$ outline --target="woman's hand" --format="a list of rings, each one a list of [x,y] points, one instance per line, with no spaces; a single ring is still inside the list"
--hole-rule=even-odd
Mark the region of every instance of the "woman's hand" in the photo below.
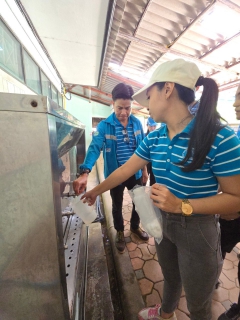
[[[178,198],[172,193],[169,190],[166,186],[158,184],[154,184],[152,187],[151,194],[150,198],[154,201],[154,205],[164,211],[174,213],[180,213],[182,214],[181,206],[182,200]]]
[[[95,203],[96,199],[96,198],[98,195],[94,190],[93,188],[92,190],[91,190],[87,192],[82,195],[81,199],[82,201],[82,198],[84,203],[88,203],[89,206],[93,205]]]

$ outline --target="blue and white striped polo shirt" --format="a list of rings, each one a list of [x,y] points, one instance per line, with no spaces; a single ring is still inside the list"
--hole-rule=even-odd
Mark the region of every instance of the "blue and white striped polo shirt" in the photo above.
[[[131,119],[129,118],[127,127],[126,128],[119,122],[117,118],[113,121],[115,121],[115,132],[117,140],[117,158],[119,165],[122,165],[130,159],[136,149],[136,142],[133,129],[133,125]]]
[[[157,183],[166,185],[173,194],[181,199],[186,198],[199,198],[212,196],[217,194],[218,186],[217,176],[228,176],[240,174],[240,143],[233,130],[228,126],[221,129],[216,136],[213,144],[208,154],[202,167],[194,171],[188,172],[183,172],[180,167],[176,163],[180,162],[186,155],[189,138],[189,133],[194,122],[194,118],[187,127],[180,133],[170,140],[168,136],[167,126],[164,126],[150,133],[142,142],[135,152],[138,156],[152,163],[153,172]]]

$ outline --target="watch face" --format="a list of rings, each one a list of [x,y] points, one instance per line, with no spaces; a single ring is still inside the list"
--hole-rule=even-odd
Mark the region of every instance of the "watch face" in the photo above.
[[[182,205],[182,211],[184,215],[191,215],[193,211],[192,206],[190,204],[186,203],[183,202]]]

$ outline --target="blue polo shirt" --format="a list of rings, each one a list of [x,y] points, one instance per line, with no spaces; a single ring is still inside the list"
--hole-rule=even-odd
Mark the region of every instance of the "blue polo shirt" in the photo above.
[[[166,185],[171,192],[180,199],[186,198],[190,199],[208,197],[217,194],[218,186],[217,176],[228,176],[240,174],[240,143],[233,130],[227,126],[221,129],[216,136],[213,144],[205,159],[203,166],[199,169],[189,172],[183,172],[178,164],[186,155],[191,129],[194,123],[194,118],[183,131],[175,136],[172,140],[169,139],[167,126],[164,126],[150,133],[142,142],[135,152],[140,157],[152,163],[152,169],[157,183]]]
[[[136,142],[133,129],[133,124],[131,118],[129,118],[126,128],[122,125],[116,117],[114,114],[114,120],[115,126],[116,132],[115,130],[117,142],[117,160],[120,166],[121,165],[122,165],[130,159],[136,149]]]

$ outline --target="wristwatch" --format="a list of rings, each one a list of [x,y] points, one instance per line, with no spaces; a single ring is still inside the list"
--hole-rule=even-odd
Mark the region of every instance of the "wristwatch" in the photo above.
[[[79,174],[80,176],[85,173],[89,174],[91,171],[91,170],[86,168],[82,168],[82,170],[80,167],[80,173]]]
[[[187,216],[188,216],[192,215],[193,211],[193,208],[188,199],[182,199],[181,209],[182,211],[182,215]]]

